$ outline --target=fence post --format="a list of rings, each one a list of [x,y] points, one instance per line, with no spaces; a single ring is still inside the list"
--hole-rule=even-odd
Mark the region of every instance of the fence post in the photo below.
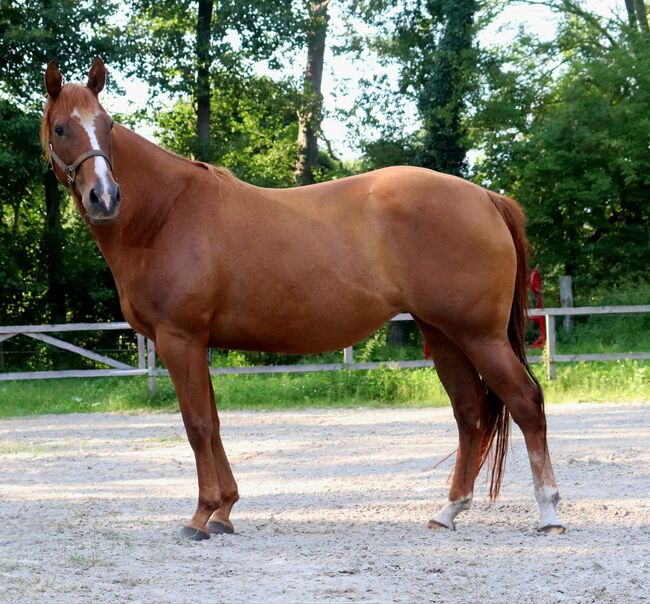
[[[560,276],[559,282],[560,292],[560,299],[561,307],[573,307],[572,277],[569,275]],[[572,317],[566,314],[563,318],[563,323],[564,331],[569,332],[572,327]]]
[[[547,335],[545,355],[546,357],[547,371],[547,375],[550,380],[554,380],[556,376],[556,370],[554,360],[556,352],[556,339],[555,320],[555,316],[549,314],[545,316],[546,335]]]
[[[146,369],[146,346],[145,337],[137,332],[137,343],[138,365],[138,369]]]
[[[148,380],[148,385],[149,393],[152,395],[156,393],[157,389],[155,370],[156,370],[156,355],[154,342],[151,339],[147,338],[147,358]]]
[[[353,363],[353,348],[354,347],[350,346],[345,348],[343,352],[344,354],[344,364],[349,365]]]

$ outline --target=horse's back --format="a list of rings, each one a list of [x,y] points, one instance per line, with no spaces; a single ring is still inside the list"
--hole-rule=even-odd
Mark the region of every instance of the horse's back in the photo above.
[[[232,192],[235,218],[220,234],[221,274],[227,273],[227,287],[219,289],[218,295],[230,301],[215,318],[214,330],[224,347],[269,349],[281,351],[311,352],[321,343],[323,349],[341,347],[369,334],[398,310],[406,310],[432,322],[449,321],[491,298],[501,307],[511,302],[516,263],[511,236],[501,216],[485,190],[467,181],[421,168],[395,167],[325,183],[293,189],[260,189],[250,186]]]

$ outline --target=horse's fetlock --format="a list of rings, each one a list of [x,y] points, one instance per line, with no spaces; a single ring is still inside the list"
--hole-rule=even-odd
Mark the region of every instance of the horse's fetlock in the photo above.
[[[219,495],[214,495],[204,496],[200,495],[198,504],[200,509],[207,510],[211,513],[221,507],[222,501],[222,497]]]
[[[239,494],[236,488],[233,490],[228,490],[223,492],[221,497],[223,504],[232,504],[236,503],[239,499]]]

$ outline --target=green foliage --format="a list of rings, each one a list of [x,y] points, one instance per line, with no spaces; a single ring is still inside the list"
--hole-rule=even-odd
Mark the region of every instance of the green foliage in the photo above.
[[[362,142],[366,163],[371,167],[408,163],[422,166],[453,174],[463,174],[466,170],[465,156],[467,149],[464,121],[468,94],[475,85],[479,57],[473,41],[477,26],[473,23],[479,4],[474,0],[433,0],[426,2],[407,2],[397,8],[393,3],[380,0],[369,0],[355,3],[354,12],[364,20],[373,23],[379,32],[368,41],[369,46],[385,64],[393,64],[399,66],[399,93],[415,102],[420,120],[420,129],[414,136],[396,132],[393,117],[401,114],[401,108],[391,108],[391,103],[381,97],[386,95],[387,87],[378,81],[373,82],[375,90],[384,90],[383,94],[372,91],[361,96],[360,105],[366,110],[365,125],[379,125],[383,133],[379,140]],[[359,53],[367,52],[361,40],[354,40]],[[363,83],[370,89],[371,82]],[[378,112],[383,118],[374,117]]]
[[[87,73],[92,57],[99,55],[113,64],[123,64],[132,48],[125,41],[118,27],[108,22],[120,10],[116,1],[90,0],[83,2],[72,0],[26,0],[14,2],[3,0],[0,4],[0,55],[2,59],[2,70],[0,74],[0,93],[22,108],[30,108],[38,113],[44,95],[43,84],[44,69],[48,61],[56,59],[68,75],[80,77]]]
[[[397,165],[415,165],[418,163],[419,151],[419,139],[415,136],[408,136],[396,139],[391,137],[382,138],[372,141],[366,141],[362,143],[363,159],[363,166],[367,169],[377,169]]]
[[[267,77],[250,75],[243,77],[216,74],[213,78],[211,108],[211,134],[213,163],[229,168],[241,179],[259,186],[288,187],[294,184],[294,167],[297,148],[297,113],[300,102],[300,93],[290,81],[274,81]],[[157,135],[163,146],[185,156],[192,156],[196,138],[194,107],[189,100],[178,101],[169,111],[160,110],[156,115]],[[325,152],[321,152],[314,171],[317,182],[348,175],[355,171],[355,165],[344,165]]]
[[[644,275],[650,262],[650,202],[650,148],[644,134],[650,127],[650,38],[611,22],[604,33],[590,21],[581,21],[574,17],[567,19],[556,45],[540,45],[530,39],[525,39],[509,58],[502,57],[502,70],[492,70],[494,92],[482,105],[474,123],[473,136],[483,153],[477,165],[477,178],[491,187],[504,190],[518,199],[527,211],[534,263],[538,263],[549,278],[564,273],[573,275],[577,290],[585,292],[599,284],[614,285],[618,280]],[[535,76],[522,69],[514,71],[505,64],[525,55],[536,58],[527,60]],[[548,73],[548,65],[560,68],[559,74]]]
[[[213,161],[230,169],[243,180],[262,186],[289,186],[293,181],[293,165],[296,153],[297,124],[296,117],[298,94],[289,83],[275,82],[266,77],[253,76],[242,78],[232,76],[222,77],[217,74],[213,85],[211,134]],[[171,111],[157,113],[157,135],[163,145],[182,155],[191,156],[195,143],[195,119],[192,105],[187,101],[177,102]]]
[[[195,31],[198,17],[197,3],[189,0],[138,0],[131,4],[131,17],[128,29],[132,38],[138,41],[139,60],[134,66],[135,72],[157,90],[181,96],[194,96],[196,77]],[[290,0],[259,0],[253,3],[236,0],[215,2],[210,34],[211,56],[210,73],[219,77],[241,72],[254,61],[269,59],[272,66],[280,64],[274,54],[290,40],[300,43],[301,15]]]
[[[39,124],[37,119],[26,114],[12,103],[0,98],[0,210],[0,323],[10,322],[24,315],[27,306],[42,293],[42,288],[38,283],[37,267],[38,263],[39,239],[38,229],[43,221],[34,207],[33,197],[38,191],[39,179],[42,173],[38,132]]]
[[[596,315],[573,318],[573,329],[567,333],[562,329],[562,320],[557,320],[558,353],[578,353],[579,354],[621,352],[650,352],[650,314],[624,314],[620,315]],[[603,306],[610,305],[642,305],[650,302],[650,283],[646,280],[621,282],[615,287],[591,291],[575,300],[577,305]]]
[[[63,300],[61,320],[108,320],[120,317],[110,274],[80,220],[73,218],[70,207],[58,212],[60,201],[68,197],[54,187],[44,188],[47,168],[42,159],[39,138],[39,123],[45,94],[43,82],[44,69],[49,60],[56,59],[69,78],[84,78],[93,57],[99,54],[115,68],[123,65],[132,49],[111,21],[118,9],[118,3],[92,0],[88,2],[28,0],[22,2],[0,2],[0,54],[4,60],[0,75],[0,323],[7,324],[48,322],[52,317],[51,299]],[[8,341],[3,347],[12,349]]]

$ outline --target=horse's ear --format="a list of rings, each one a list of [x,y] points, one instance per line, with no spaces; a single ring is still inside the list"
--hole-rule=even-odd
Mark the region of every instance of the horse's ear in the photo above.
[[[96,96],[103,90],[106,79],[106,72],[104,64],[100,57],[96,56],[94,60],[89,72],[87,86]]]
[[[52,60],[48,63],[45,75],[45,84],[48,94],[52,99],[56,99],[60,94],[62,86],[62,77],[55,60]]]

